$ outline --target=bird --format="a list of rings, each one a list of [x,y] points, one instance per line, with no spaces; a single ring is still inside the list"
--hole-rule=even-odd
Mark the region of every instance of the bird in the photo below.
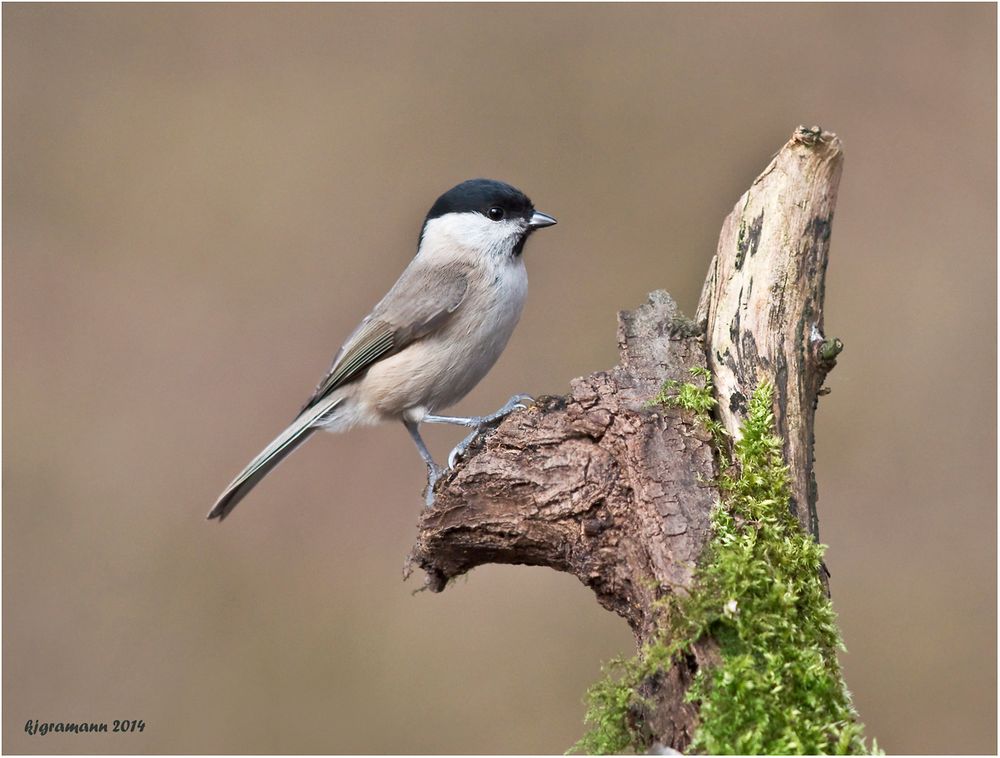
[[[468,417],[438,415],[467,395],[490,370],[506,346],[521,315],[527,293],[527,273],[522,252],[533,232],[556,224],[556,218],[536,210],[530,199],[514,186],[498,180],[480,178],[463,181],[437,198],[423,221],[416,253],[393,286],[343,343],[330,368],[294,420],[233,479],[208,513],[208,519],[223,520],[263,477],[318,430],[337,432],[384,422],[402,422],[427,467],[426,506],[434,504],[434,486],[445,470],[438,466],[419,433],[420,423],[453,424],[473,429],[449,454],[448,467],[453,467],[480,430],[493,426],[515,410],[527,407],[532,398],[517,394],[493,414]]]

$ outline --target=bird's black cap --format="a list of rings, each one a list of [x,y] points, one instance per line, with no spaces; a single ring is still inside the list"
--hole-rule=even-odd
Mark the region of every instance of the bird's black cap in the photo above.
[[[499,207],[503,209],[507,217],[518,216],[530,219],[534,210],[533,204],[526,195],[511,185],[495,180],[479,178],[462,182],[440,196],[428,212],[426,220],[437,218],[449,213],[476,212],[486,214],[490,208]]]

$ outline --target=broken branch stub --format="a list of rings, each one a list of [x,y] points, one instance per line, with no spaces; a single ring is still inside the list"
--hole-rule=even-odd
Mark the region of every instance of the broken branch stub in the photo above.
[[[813,471],[813,434],[816,403],[824,380],[842,347],[840,340],[827,340],[823,332],[823,304],[831,228],[843,162],[840,139],[818,128],[799,127],[726,218],[701,296],[696,319],[705,331],[709,363],[719,402],[718,415],[730,435],[738,436],[749,396],[765,380],[775,387],[775,418],[791,477],[792,507],[804,530],[818,538],[816,487]]]

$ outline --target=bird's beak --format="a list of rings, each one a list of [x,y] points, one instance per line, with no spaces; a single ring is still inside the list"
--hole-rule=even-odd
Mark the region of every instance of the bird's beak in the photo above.
[[[533,229],[539,229],[554,225],[557,223],[556,219],[544,213],[535,210],[528,223],[529,228]]]

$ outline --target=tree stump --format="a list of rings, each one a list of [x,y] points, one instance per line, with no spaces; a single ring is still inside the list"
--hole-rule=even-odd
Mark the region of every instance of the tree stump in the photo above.
[[[720,496],[711,435],[685,410],[650,405],[667,380],[690,381],[692,367],[710,369],[717,395],[716,419],[737,439],[752,391],[766,380],[775,387],[774,415],[790,474],[791,506],[804,531],[818,536],[813,458],[813,417],[823,384],[841,346],[823,335],[823,295],[831,226],[842,163],[840,139],[817,128],[799,127],[739,201],[724,222],[716,256],[712,259],[694,322],[683,317],[668,294],[657,290],[637,310],[618,313],[619,366],[574,380],[568,395],[539,397],[531,408],[511,415],[495,430],[480,436],[464,458],[436,487],[436,504],[422,513],[406,573],[415,565],[426,571],[426,588],[439,593],[452,578],[485,563],[540,565],[571,573],[593,590],[600,604],[626,618],[641,649],[660,630],[664,595],[689,593],[712,530],[711,513]],[[642,685],[647,708],[638,716],[650,743],[685,750],[699,721],[698,705],[684,699],[694,673],[714,659],[714,641],[706,636],[667,671]]]

